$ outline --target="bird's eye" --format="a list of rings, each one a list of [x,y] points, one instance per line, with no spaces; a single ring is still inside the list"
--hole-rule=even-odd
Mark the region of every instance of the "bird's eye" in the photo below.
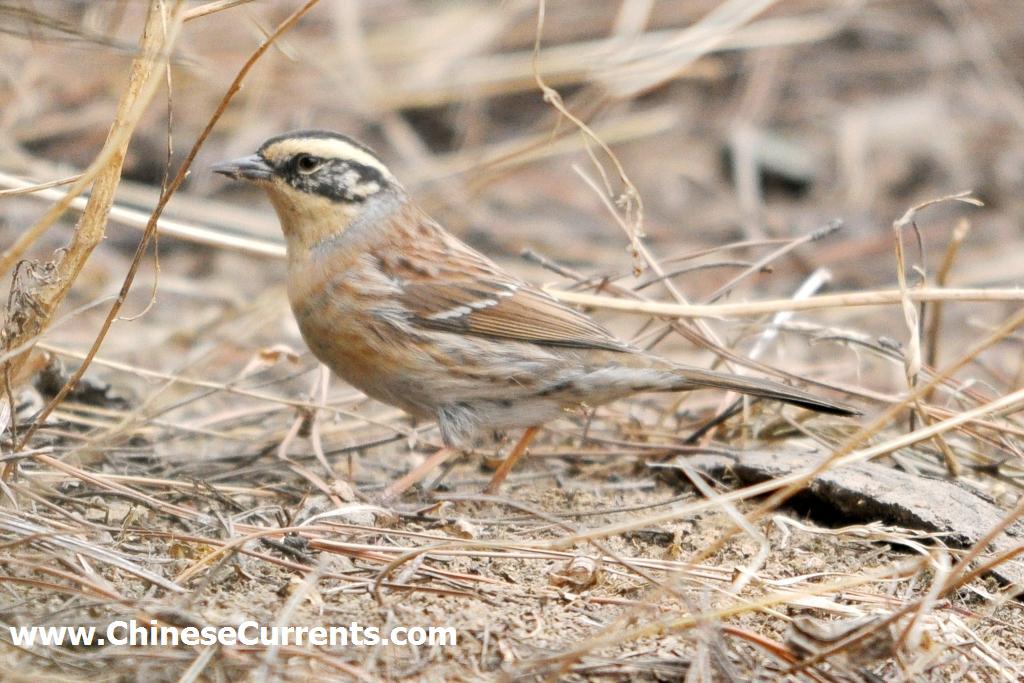
[[[313,172],[320,168],[323,163],[322,159],[312,155],[306,154],[301,154],[296,157],[295,163],[297,170],[301,173],[308,174]]]

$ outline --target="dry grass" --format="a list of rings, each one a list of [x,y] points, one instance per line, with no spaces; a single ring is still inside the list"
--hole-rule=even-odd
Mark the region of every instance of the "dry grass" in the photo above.
[[[1019,680],[1024,674],[1024,624],[1013,576],[1022,576],[1022,332],[1024,114],[1022,9],[1013,3],[910,0],[886,3],[601,0],[594,3],[511,1],[41,3],[0,0],[0,241],[7,288],[0,466],[0,625],[104,625],[121,618],[170,625],[284,624],[443,625],[459,629],[457,647],[17,647],[0,627],[0,667],[5,679],[206,680],[589,677],[707,680]],[[227,186],[206,171],[210,162],[247,153],[273,132],[307,125],[342,129],[374,145],[428,208],[454,231],[639,344],[680,360],[789,378],[847,398],[865,411],[860,419],[836,419],[708,393],[638,398],[550,424],[500,497],[479,494],[497,457],[482,447],[388,510],[366,501],[440,445],[436,431],[327,377],[303,348],[287,308],[277,222],[259,197]],[[853,520],[821,494],[818,476],[870,461],[926,481],[946,478],[1002,517],[984,528],[907,528],[875,508]],[[805,453],[807,469],[756,483],[714,478],[686,463],[690,454]]]

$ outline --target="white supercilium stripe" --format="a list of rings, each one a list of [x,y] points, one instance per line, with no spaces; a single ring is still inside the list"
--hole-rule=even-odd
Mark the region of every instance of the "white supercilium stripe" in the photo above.
[[[262,152],[270,159],[280,159],[300,153],[306,153],[324,158],[345,159],[377,170],[386,178],[395,180],[390,171],[377,157],[358,147],[338,138],[299,137],[282,140],[274,144]]]

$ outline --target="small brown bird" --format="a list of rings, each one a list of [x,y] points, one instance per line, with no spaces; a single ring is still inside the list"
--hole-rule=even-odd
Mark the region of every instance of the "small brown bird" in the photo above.
[[[640,392],[671,392],[713,387],[782,401],[821,412],[846,415],[856,412],[841,404],[777,382],[684,366],[644,352],[616,338],[594,320],[514,276],[443,229],[413,202],[394,176],[370,149],[342,134],[309,129],[267,139],[254,155],[213,166],[215,172],[263,186],[277,212],[287,243],[289,300],[303,337],[314,355],[345,381],[376,399],[398,407],[417,417],[436,420],[446,447],[385,490],[384,499],[392,499],[459,448],[469,447],[481,434],[518,427],[527,430],[491,481],[487,492],[494,492],[542,424],[581,404],[596,406]]]

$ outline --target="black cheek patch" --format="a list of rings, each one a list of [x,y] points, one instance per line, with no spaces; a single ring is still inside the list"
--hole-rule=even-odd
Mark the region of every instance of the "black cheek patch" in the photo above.
[[[362,203],[369,197],[388,186],[389,182],[377,168],[351,161],[328,160],[321,168],[311,174],[304,174],[289,169],[285,177],[291,186],[301,191],[325,197],[336,203]],[[377,183],[378,191],[367,193],[356,191],[361,185]]]

